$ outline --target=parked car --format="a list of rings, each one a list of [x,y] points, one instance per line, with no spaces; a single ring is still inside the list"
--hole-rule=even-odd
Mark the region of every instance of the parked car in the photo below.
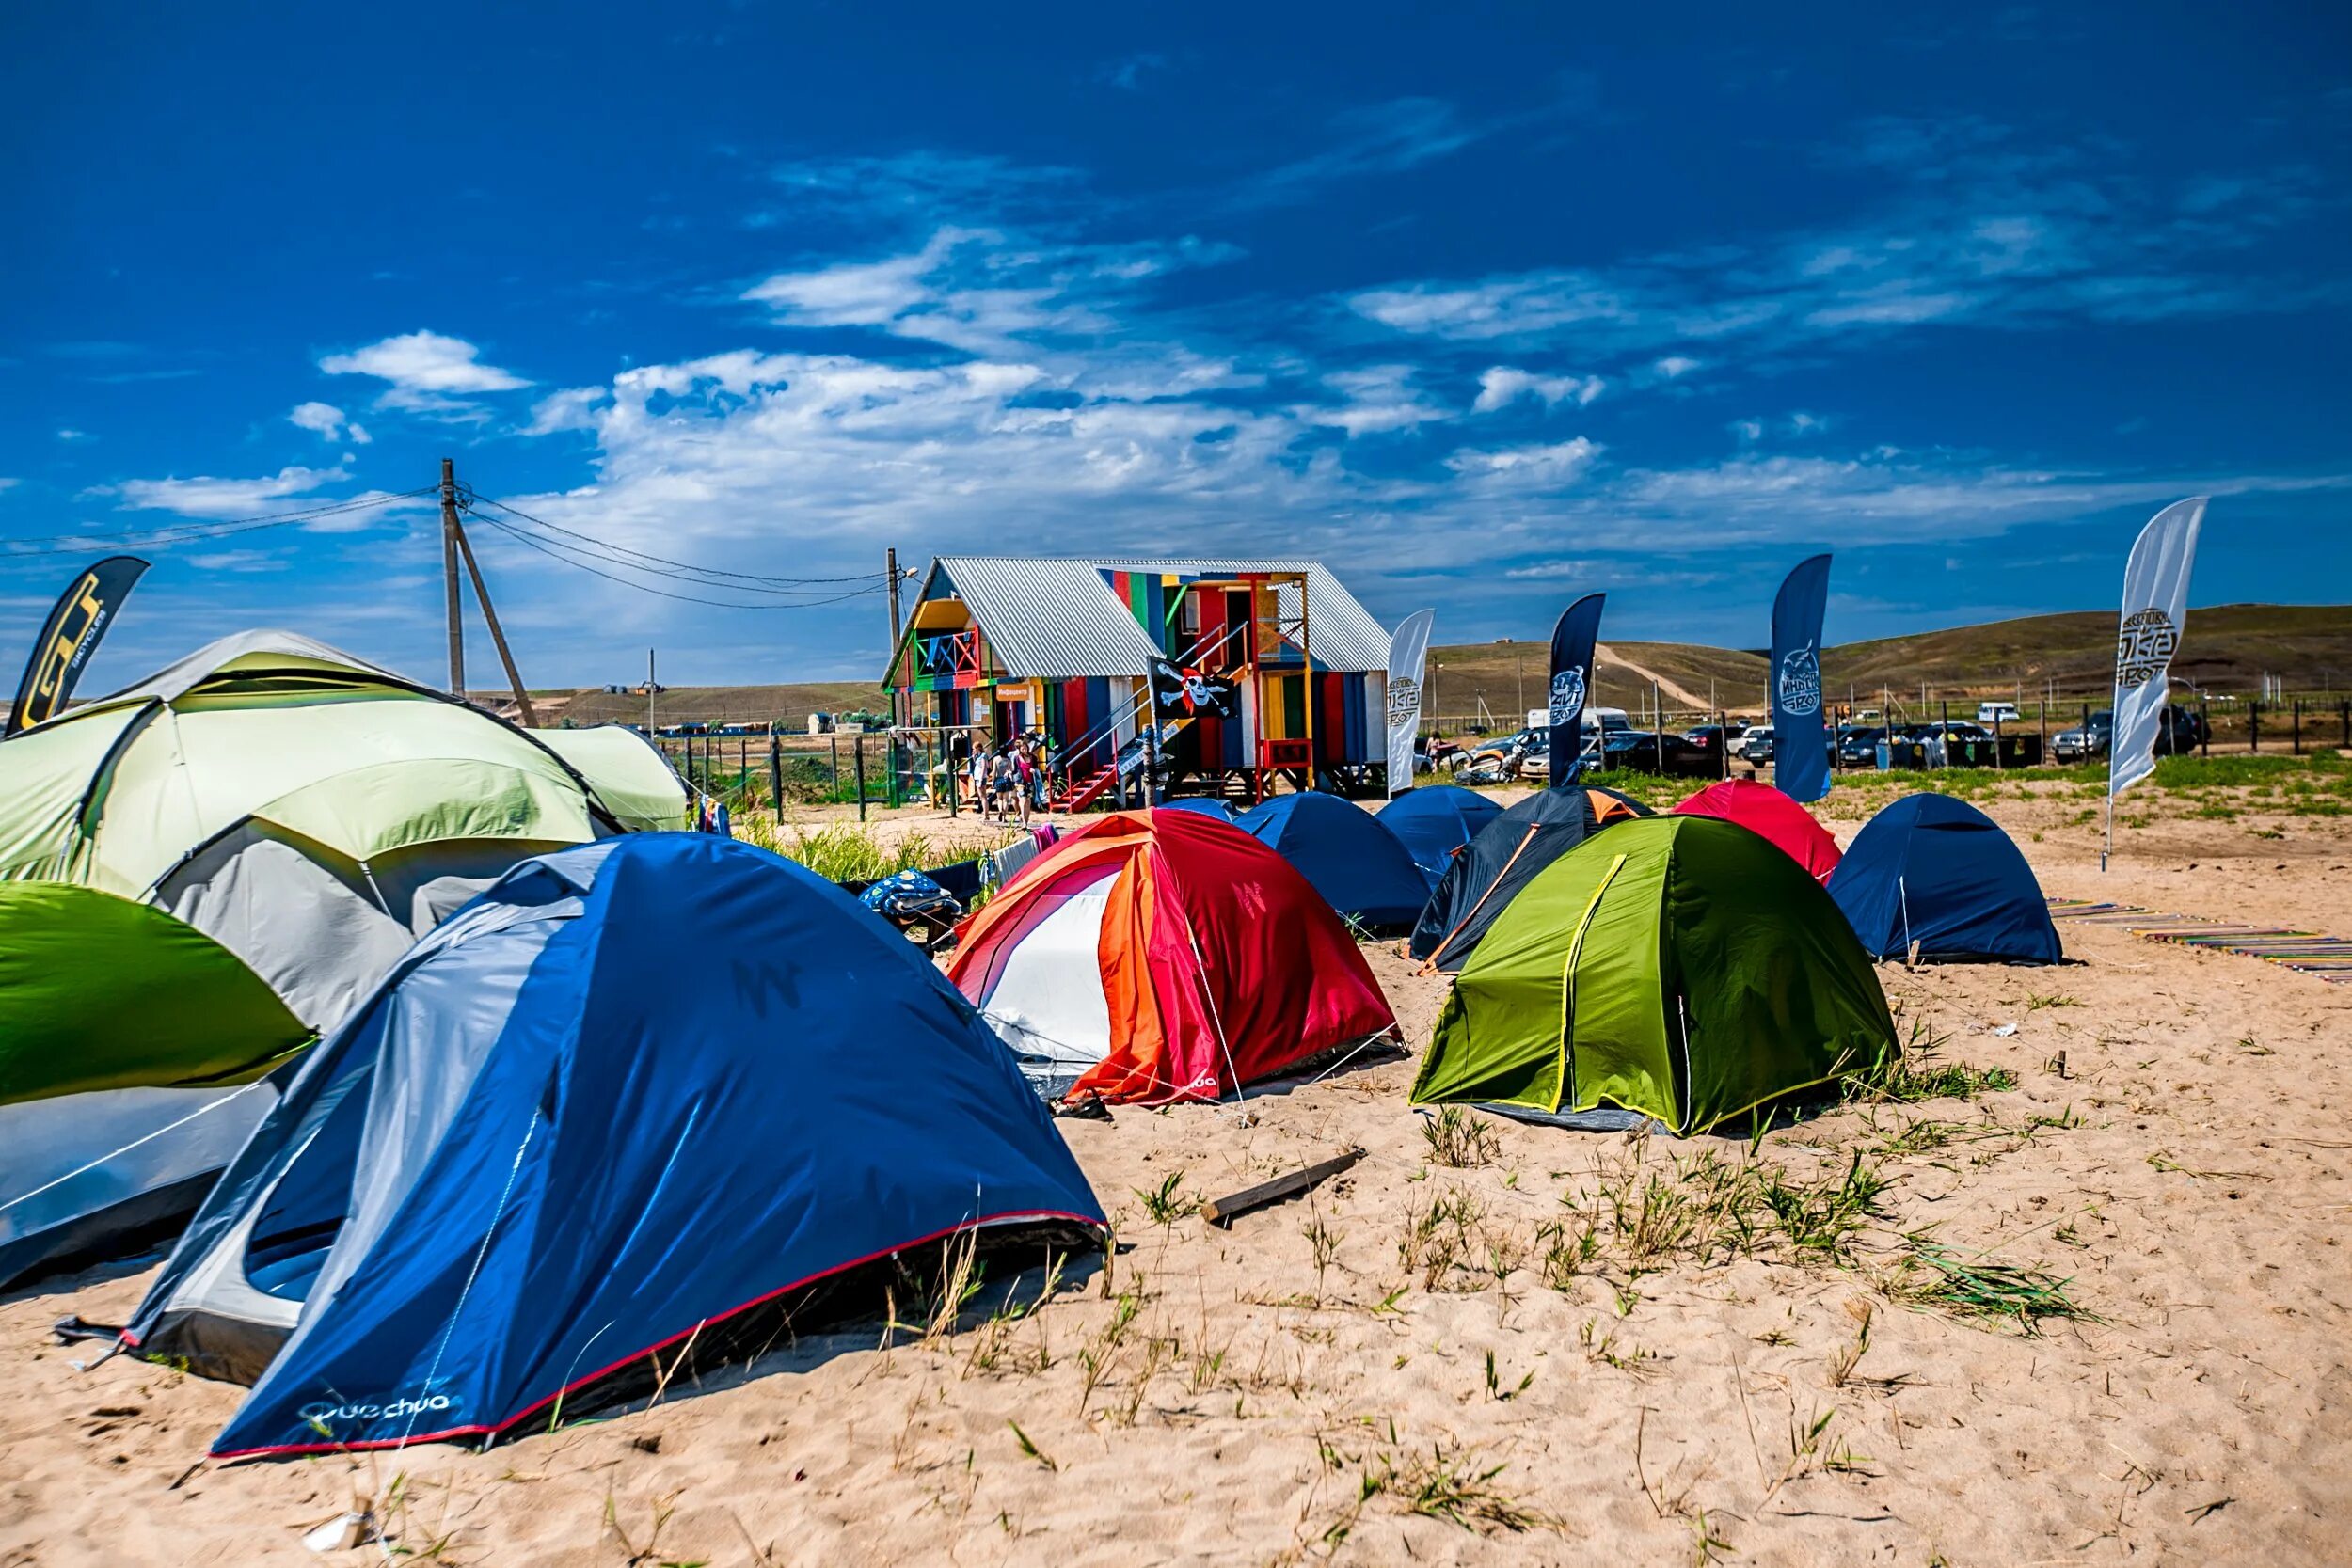
[[[1744,726],[1733,722],[1724,725],[1703,725],[1684,732],[1681,738],[1706,754],[1709,760],[1733,754],[1742,736]]]
[[[1696,776],[1712,775],[1718,770],[1714,755],[1696,747],[1683,737],[1670,732],[1613,731],[1605,732],[1601,739],[1600,767],[1645,772]]]
[[[1975,717],[1978,724],[1990,726],[1998,723],[2015,723],[2021,721],[2021,712],[2015,704],[2007,702],[1982,702],[1978,706]]]
[[[1850,768],[1870,768],[1876,766],[1878,743],[1886,737],[1887,732],[1883,727],[1866,725],[1842,726],[1833,743],[1836,761],[1840,766]]]
[[[1752,765],[1759,767],[1772,761],[1773,754],[1773,730],[1768,725],[1756,725],[1748,728],[1742,736],[1738,754]]]
[[[2091,713],[2088,727],[2077,725],[2053,736],[2051,750],[2056,762],[2075,763],[2107,755],[2112,744],[2113,714],[2111,709]],[[2208,728],[2200,715],[2179,705],[2168,705],[2162,712],[2154,746],[2155,755],[2186,754],[2208,738]]]

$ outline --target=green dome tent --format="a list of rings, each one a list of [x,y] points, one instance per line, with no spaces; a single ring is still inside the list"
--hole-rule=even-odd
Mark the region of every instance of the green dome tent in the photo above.
[[[1819,1090],[1845,1073],[1873,1070],[1898,1053],[1893,1024],[1872,966],[1827,893],[1786,853],[1747,829],[1713,818],[1657,816],[1618,824],[1560,858],[1524,888],[1494,922],[1457,978],[1410,1097],[1414,1103],[1470,1102],[1539,1121],[1602,1113],[1583,1125],[1611,1125],[1610,1112],[1649,1117],[1689,1136]]]
[[[0,1283],[56,1256],[103,1249],[124,1214],[190,1207],[199,1194],[170,1189],[209,1176],[266,1108],[272,1090],[234,1094],[339,1022],[418,937],[520,860],[624,832],[681,825],[685,788],[651,747],[625,730],[533,733],[295,633],[258,630],[217,641],[146,680],[0,741]]]

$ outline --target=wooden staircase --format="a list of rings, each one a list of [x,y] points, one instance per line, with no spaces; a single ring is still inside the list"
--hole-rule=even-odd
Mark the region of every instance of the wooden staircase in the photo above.
[[[1071,814],[1088,809],[1115,788],[1119,778],[1119,759],[1115,756],[1113,760],[1086,774],[1075,777],[1064,777],[1060,787],[1048,795],[1048,809],[1051,813]],[[1157,745],[1163,752],[1170,740],[1195,721],[1189,716],[1182,716],[1164,722],[1159,729]]]

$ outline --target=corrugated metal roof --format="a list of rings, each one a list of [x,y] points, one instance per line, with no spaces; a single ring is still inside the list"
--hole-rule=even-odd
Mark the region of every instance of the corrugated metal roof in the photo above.
[[[937,562],[981,627],[1001,666],[1011,675],[1058,680],[1146,675],[1157,649],[1091,562],[1078,560],[950,557]]]
[[[1168,560],[961,557],[938,558],[934,564],[970,608],[1007,672],[1017,676],[1068,679],[1144,675],[1157,650],[1102,573],[1115,570],[1197,578],[1294,571],[1307,576],[1311,641],[1319,666],[1344,671],[1386,670],[1391,637],[1326,567],[1315,562],[1246,559]],[[1295,591],[1280,590],[1284,614],[1295,614]]]

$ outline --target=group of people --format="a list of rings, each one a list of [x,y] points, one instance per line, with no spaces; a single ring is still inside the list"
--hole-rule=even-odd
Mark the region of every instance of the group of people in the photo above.
[[[999,822],[1026,824],[1033,809],[1041,813],[1048,806],[1049,770],[1044,737],[1033,734],[1006,743],[974,745],[966,768],[971,808]]]

